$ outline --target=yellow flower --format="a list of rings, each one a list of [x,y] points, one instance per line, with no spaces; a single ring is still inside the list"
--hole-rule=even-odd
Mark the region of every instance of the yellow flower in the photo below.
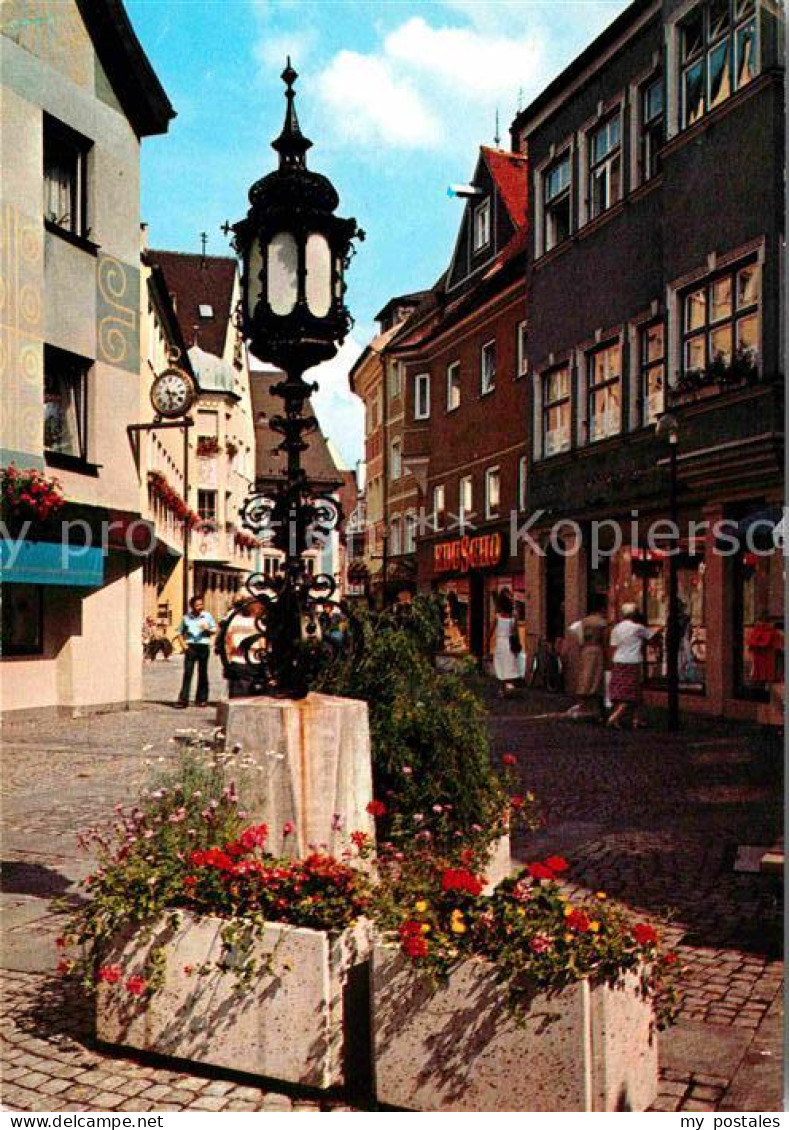
[[[563,913],[565,917],[569,917],[573,912],[573,908],[571,904],[567,904],[564,908]]]
[[[415,903],[415,908],[416,912],[420,913],[424,913],[428,908],[428,903],[424,900],[420,900]]]
[[[462,934],[467,931],[467,927],[462,917],[456,918],[453,916],[451,927],[452,932],[458,934]]]
[[[589,925],[589,930],[594,933],[599,932],[600,928],[600,922],[596,920],[592,920]]]
[[[572,943],[574,940],[573,934],[567,933],[564,936],[564,941],[568,943]]]
[[[596,892],[596,896],[595,897],[601,901],[606,899],[607,897],[606,892],[605,892],[601,890]]]
[[[420,928],[423,935],[429,933],[431,928],[429,924],[423,923]]]

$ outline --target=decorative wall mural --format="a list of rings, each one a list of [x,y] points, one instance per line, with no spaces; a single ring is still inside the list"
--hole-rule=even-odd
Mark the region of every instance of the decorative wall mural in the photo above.
[[[86,87],[94,84],[94,54],[91,41],[82,19],[73,0],[4,0],[0,8],[0,33],[65,75],[75,84]]]
[[[41,220],[27,217],[16,206],[8,204],[0,212],[0,383],[3,389],[0,446],[7,452],[24,452],[40,457],[42,449],[43,355],[42,339],[43,231]]]
[[[139,320],[139,303],[140,285],[139,270],[126,264],[115,258],[100,252],[97,269],[97,359],[131,372],[138,372],[140,363]]]

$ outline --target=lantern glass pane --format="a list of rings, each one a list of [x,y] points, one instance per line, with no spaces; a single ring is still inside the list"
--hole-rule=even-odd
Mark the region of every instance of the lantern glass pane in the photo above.
[[[262,293],[262,281],[263,257],[259,241],[255,239],[250,249],[249,255],[247,289],[247,316],[252,318]]]
[[[327,316],[331,308],[332,296],[332,260],[330,248],[326,237],[318,233],[311,233],[308,237],[306,245],[306,298],[309,309],[313,316],[321,318]]]
[[[298,295],[298,254],[296,240],[289,232],[279,232],[270,240],[268,247],[267,280],[269,306],[275,315],[286,316],[295,308]]]
[[[342,299],[343,293],[343,260],[338,256],[335,261],[334,288],[335,299]]]

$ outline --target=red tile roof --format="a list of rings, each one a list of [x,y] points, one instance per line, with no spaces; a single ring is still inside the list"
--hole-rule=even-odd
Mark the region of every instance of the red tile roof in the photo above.
[[[480,148],[510,217],[517,229],[527,223],[528,163],[525,156],[484,146]]]
[[[147,254],[151,262],[161,268],[167,288],[174,301],[176,315],[184,338],[189,349],[196,343],[202,349],[218,356],[224,355],[227,331],[232,321],[232,298],[238,263],[234,258],[166,251],[150,249]],[[211,305],[214,315],[210,318],[200,317],[199,305]]]

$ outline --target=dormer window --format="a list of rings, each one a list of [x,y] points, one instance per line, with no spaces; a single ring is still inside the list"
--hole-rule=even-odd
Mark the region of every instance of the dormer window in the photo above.
[[[199,316],[203,319],[210,319],[214,317],[214,311],[212,305],[208,304],[199,304],[198,308]]]
[[[477,252],[489,244],[490,240],[490,200],[486,199],[474,209],[473,240],[474,251]]]

